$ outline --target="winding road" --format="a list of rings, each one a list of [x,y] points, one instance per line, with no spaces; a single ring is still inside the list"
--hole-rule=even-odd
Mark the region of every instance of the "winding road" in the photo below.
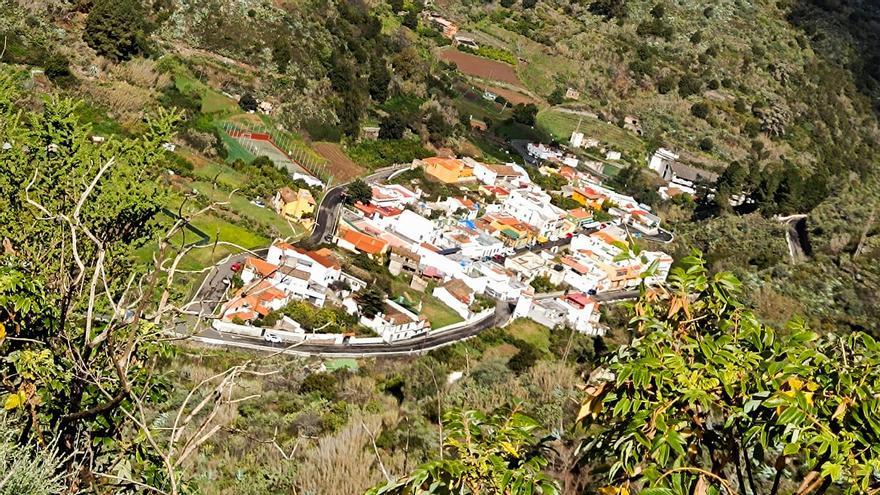
[[[328,190],[325,194],[317,210],[314,227],[308,239],[309,244],[317,245],[323,242],[329,242],[332,238],[343,200],[349,183],[342,183]],[[368,185],[388,178],[396,172],[409,168],[411,164],[399,164],[381,169],[363,179]]]
[[[234,347],[257,351],[303,356],[364,358],[369,357],[398,357],[422,354],[440,348],[474,337],[484,330],[505,324],[511,317],[511,307],[506,303],[498,302],[494,313],[486,318],[468,325],[445,331],[434,331],[415,338],[388,343],[344,343],[340,345],[332,343],[269,343],[260,338],[224,333],[210,328],[188,337],[189,340],[203,344],[224,347]],[[593,297],[599,302],[610,303],[636,298],[640,294],[638,290],[601,293]]]

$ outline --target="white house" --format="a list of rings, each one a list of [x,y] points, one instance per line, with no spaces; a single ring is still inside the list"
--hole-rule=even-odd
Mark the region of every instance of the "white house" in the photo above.
[[[564,228],[566,212],[550,203],[550,195],[538,189],[529,190],[525,189],[518,189],[511,192],[502,204],[503,211],[520,221],[537,228],[539,238],[554,240],[558,239]]]
[[[521,166],[511,163],[503,165],[489,164],[474,161],[473,168],[473,175],[477,180],[486,185],[493,186],[503,182],[510,182],[515,183],[528,178],[528,174]]]
[[[437,227],[434,222],[410,210],[404,210],[398,217],[392,228],[398,234],[417,243],[427,242],[431,243],[437,233]]]
[[[466,319],[471,315],[470,307],[474,300],[474,293],[465,282],[459,279],[454,279],[434,289],[432,295],[448,306],[463,318]]]
[[[570,138],[570,145],[574,148],[580,148],[583,142],[584,138],[584,133],[575,131],[572,134]]]
[[[609,289],[607,273],[596,266],[587,259],[583,259],[579,260],[572,257],[565,257],[562,259],[563,271],[563,281],[574,289],[585,293],[592,291],[601,292]]]
[[[671,163],[679,159],[679,155],[671,151],[664,148],[660,148],[649,157],[648,167],[662,177],[664,180],[669,181],[673,179],[674,173],[671,166]]]
[[[371,186],[372,192],[372,203],[378,206],[390,207],[403,209],[408,205],[415,204],[421,196],[420,192],[415,192],[402,185],[396,184],[376,184]]]
[[[603,335],[605,330],[596,326],[600,316],[596,302],[593,298],[581,293],[570,293],[558,298],[559,303],[566,308],[566,323],[573,329],[581,333],[589,335]]]
[[[514,301],[518,299],[520,295],[526,287],[523,283],[509,273],[502,266],[495,262],[481,261],[473,264],[471,270],[473,274],[478,274],[487,281],[484,290],[485,294],[492,298],[499,299],[506,301]]]
[[[339,279],[341,275],[341,266],[333,257],[332,252],[327,249],[312,251],[305,250],[284,242],[275,242],[270,246],[266,260],[273,265],[282,265],[309,273],[309,280],[324,286],[329,286],[331,282]]]
[[[608,150],[605,156],[607,160],[611,160],[613,161],[620,160],[622,156],[621,152],[612,150]]]
[[[479,205],[472,200],[462,196],[455,197],[451,196],[442,201],[435,203],[434,206],[443,211],[448,215],[452,215],[462,210],[465,212],[462,217],[456,216],[456,218],[462,218],[472,220],[476,218],[479,211]]]
[[[526,317],[551,329],[557,326],[567,326],[579,332],[589,335],[604,335],[604,329],[597,327],[600,315],[595,300],[581,293],[574,293],[552,298],[538,298],[523,296],[519,298],[513,313],[513,318]]]
[[[246,287],[252,284],[267,283],[290,298],[305,300],[318,307],[322,307],[326,300],[327,286],[312,279],[309,272],[284,264],[277,265],[250,256],[246,260],[241,272],[241,277]]]
[[[372,318],[360,317],[360,323],[376,332],[387,342],[391,342],[415,337],[427,333],[430,328],[430,324],[424,316],[416,315],[402,306],[390,300],[385,300],[382,311]]]

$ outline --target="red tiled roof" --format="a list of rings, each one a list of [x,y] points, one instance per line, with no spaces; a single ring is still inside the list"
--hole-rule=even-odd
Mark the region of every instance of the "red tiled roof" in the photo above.
[[[578,273],[583,275],[590,272],[589,267],[569,257],[562,258],[562,264],[570,267]]]
[[[366,214],[366,215],[371,216],[377,213],[381,216],[384,217],[396,216],[402,213],[403,210],[397,208],[391,207],[378,206],[373,204],[364,204],[358,201],[354,206],[358,209]]]
[[[579,219],[583,219],[591,217],[591,213],[584,208],[577,208],[568,211],[569,215],[575,218]]]
[[[594,299],[590,297],[583,293],[575,293],[567,294],[564,299],[567,301],[571,302],[580,307],[583,308],[590,304],[594,302]]]
[[[577,189],[576,191],[581,194],[585,197],[589,199],[600,199],[606,196],[590,187],[589,186]]]

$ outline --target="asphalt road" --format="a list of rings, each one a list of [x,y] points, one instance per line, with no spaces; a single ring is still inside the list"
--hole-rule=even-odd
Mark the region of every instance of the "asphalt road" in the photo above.
[[[347,183],[336,186],[328,190],[318,207],[315,224],[314,228],[308,239],[311,244],[315,245],[325,242],[329,242],[328,237],[332,235],[337,222],[341,204],[343,202],[348,185]],[[364,178],[367,183],[374,183],[378,181],[386,179],[395,172],[410,166],[409,164],[396,165],[380,170],[373,174]]]
[[[473,324],[443,332],[430,332],[423,336],[386,344],[358,344],[346,343],[339,345],[328,343],[314,343],[298,345],[286,352],[292,354],[318,356],[357,357],[395,357],[419,354],[473,337],[485,330],[502,325],[511,317],[511,308],[508,304],[498,302],[494,315]],[[263,339],[224,333],[209,328],[195,336],[194,340],[215,345],[226,345],[232,347],[245,347],[252,350],[271,352],[278,352],[292,346],[290,342],[274,344],[266,342]],[[593,297],[598,301],[608,303],[637,298],[639,294],[638,290],[601,293]]]

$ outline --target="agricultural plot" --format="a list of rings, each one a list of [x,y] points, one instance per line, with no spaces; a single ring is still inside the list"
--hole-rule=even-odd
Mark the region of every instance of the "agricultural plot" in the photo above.
[[[447,62],[455,63],[459,71],[465,74],[485,79],[500,81],[511,85],[523,87],[523,85],[512,66],[504,63],[476,56],[453,49],[444,49],[439,52],[438,57]]]
[[[563,111],[557,108],[550,108],[539,112],[537,116],[537,127],[561,142],[567,142],[574,130],[579,129],[586,137],[598,139],[600,143],[631,156],[642,156],[645,151],[645,144],[638,136],[613,124],[608,123],[592,117],[580,115]]]
[[[338,144],[327,142],[319,142],[314,144],[314,150],[328,161],[327,165],[329,172],[334,177],[334,183],[345,183],[363,174],[365,170],[349,158],[343,151]]]

